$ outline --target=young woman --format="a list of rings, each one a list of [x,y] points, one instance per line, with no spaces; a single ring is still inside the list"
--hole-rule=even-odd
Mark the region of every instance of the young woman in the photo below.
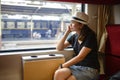
[[[99,67],[98,55],[97,51],[98,51],[97,41],[95,33],[89,28],[87,24],[88,22],[88,17],[89,19],[88,15],[82,12],[76,12],[76,13],[72,18],[71,23],[68,27],[64,35],[58,43],[56,49],[60,51],[60,50],[64,50],[64,48],[68,47],[70,45],[72,46],[75,53],[75,56],[73,58],[61,65],[61,69],[60,66],[58,70],[57,69],[54,75],[54,80],[97,80],[98,78],[99,73],[99,69],[100,65]],[[67,39],[68,36],[70,32],[72,32],[73,31],[77,32],[71,36]]]

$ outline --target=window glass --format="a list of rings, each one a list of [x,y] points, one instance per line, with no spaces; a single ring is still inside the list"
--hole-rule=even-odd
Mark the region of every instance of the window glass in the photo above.
[[[47,1],[29,0],[1,0],[1,26],[2,24],[1,33],[1,39],[2,45],[1,50],[13,50],[24,49],[43,48],[51,48],[56,46],[56,42],[60,39],[68,25],[69,25],[71,16],[75,11],[81,11],[81,4],[79,3],[57,2]]]

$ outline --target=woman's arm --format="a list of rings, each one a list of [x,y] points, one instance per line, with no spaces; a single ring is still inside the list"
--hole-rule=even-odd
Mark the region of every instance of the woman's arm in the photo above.
[[[68,61],[63,64],[62,63],[62,67],[68,67],[77,63],[83,60],[91,50],[90,48],[84,47],[83,47],[77,56],[74,57]]]
[[[68,25],[68,28],[63,36],[59,41],[57,44],[56,48],[58,51],[65,50],[63,49],[70,45],[70,43],[66,41],[67,36],[68,36],[71,31],[70,32],[70,27]]]

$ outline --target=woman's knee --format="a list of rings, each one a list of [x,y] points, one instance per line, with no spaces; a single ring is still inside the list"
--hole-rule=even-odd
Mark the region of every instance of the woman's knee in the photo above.
[[[71,75],[67,80],[76,80],[75,76]]]
[[[59,69],[55,71],[54,76],[54,80],[59,80],[63,79],[63,70]]]
[[[65,68],[61,68],[63,69],[59,69],[55,71],[54,78],[55,80],[59,80],[60,77],[60,80],[63,79],[63,80],[69,77],[71,73],[69,69]]]
[[[60,69],[59,69],[55,71],[55,75],[59,75],[63,74],[63,71]]]

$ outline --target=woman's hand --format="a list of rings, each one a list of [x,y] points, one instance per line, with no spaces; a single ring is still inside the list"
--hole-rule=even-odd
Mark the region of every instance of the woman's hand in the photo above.
[[[70,27],[72,26],[70,24],[67,28],[66,32],[70,33],[71,31]]]

